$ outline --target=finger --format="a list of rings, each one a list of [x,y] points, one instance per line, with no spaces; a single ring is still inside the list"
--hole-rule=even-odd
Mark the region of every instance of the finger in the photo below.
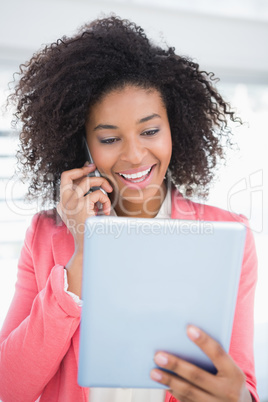
[[[89,208],[93,210],[95,209],[95,205],[98,201],[99,202],[104,205],[103,206],[102,210],[105,215],[110,215],[111,206],[111,202],[108,196],[105,194],[100,190],[97,190],[87,195],[85,198],[89,203]]]
[[[113,191],[113,189],[109,182],[105,178],[101,177],[85,177],[81,179],[78,181],[80,182],[74,181],[75,189],[77,192],[77,196],[80,197],[84,196],[91,188],[96,187],[100,187],[104,190],[109,193]]]
[[[215,402],[215,398],[211,395],[203,390],[186,381],[185,380],[174,375],[158,369],[151,370],[151,378],[155,381],[159,382],[169,387],[172,393],[175,397],[181,401],[186,402],[197,402],[195,401],[202,402]]]
[[[228,355],[220,344],[206,333],[200,329],[190,324],[187,329],[187,334],[190,339],[209,357],[218,371],[219,373],[224,371],[228,372],[235,364],[229,355]]]
[[[165,369],[173,372],[180,377],[185,380],[200,388],[212,393],[218,388],[218,384],[216,380],[215,375],[211,374],[195,365],[173,355],[167,353],[161,352],[157,352],[154,359],[157,365]]]
[[[96,169],[96,165],[92,164],[88,166],[84,166],[81,168],[73,169],[68,171],[64,171],[61,175],[61,182],[60,187],[61,197],[68,198],[72,192],[73,190],[73,186],[74,180],[78,180],[87,175]]]

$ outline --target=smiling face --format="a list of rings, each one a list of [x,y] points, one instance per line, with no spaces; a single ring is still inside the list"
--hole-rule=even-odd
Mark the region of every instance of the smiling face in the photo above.
[[[156,216],[166,193],[164,178],[171,158],[172,146],[171,134],[166,109],[159,92],[154,89],[144,89],[133,86],[127,86],[122,89],[112,91],[91,107],[86,125],[87,142],[94,161],[101,174],[109,180],[114,189],[111,198],[114,207],[118,215],[141,216]]]

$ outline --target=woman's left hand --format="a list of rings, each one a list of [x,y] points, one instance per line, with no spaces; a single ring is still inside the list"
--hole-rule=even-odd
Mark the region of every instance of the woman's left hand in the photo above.
[[[199,329],[193,326],[188,326],[187,331],[188,337],[211,359],[218,372],[214,375],[186,361],[168,353],[161,352],[157,352],[155,356],[155,361],[157,365],[174,373],[174,375],[158,369],[152,370],[151,375],[152,379],[168,386],[173,396],[181,402],[221,402],[233,402],[252,402],[251,396],[246,386],[245,376],[241,369],[237,366],[231,357],[226,353],[218,342]]]

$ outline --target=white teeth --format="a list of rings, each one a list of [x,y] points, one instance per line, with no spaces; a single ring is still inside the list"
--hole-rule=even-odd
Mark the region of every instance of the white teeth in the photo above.
[[[146,175],[147,174],[148,174],[151,169],[151,166],[150,168],[144,171],[136,173],[137,174],[126,174],[118,173],[122,176],[127,179],[134,179],[141,178],[141,177]]]

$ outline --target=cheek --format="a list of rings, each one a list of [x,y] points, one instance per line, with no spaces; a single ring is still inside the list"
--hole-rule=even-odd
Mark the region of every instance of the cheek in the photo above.
[[[166,136],[161,142],[158,147],[158,151],[160,156],[159,158],[162,162],[164,164],[170,165],[169,164],[171,158],[172,150],[172,143],[171,136]]]
[[[109,173],[110,172],[115,161],[114,160],[114,156],[112,152],[107,149],[96,149],[93,156],[94,161],[100,172],[107,173]]]

